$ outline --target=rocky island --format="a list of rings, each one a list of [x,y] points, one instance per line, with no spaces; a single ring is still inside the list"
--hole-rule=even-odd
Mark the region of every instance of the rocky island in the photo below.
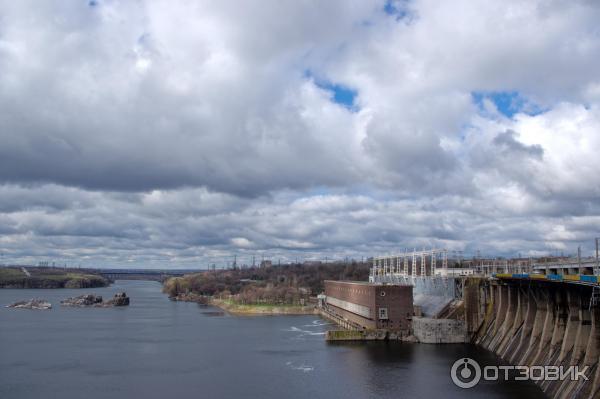
[[[115,294],[113,298],[107,301],[103,301],[102,296],[98,296],[93,294],[87,294],[75,297],[68,298],[60,302],[62,306],[81,307],[111,307],[128,306],[130,303],[130,299],[125,292]]]
[[[28,301],[19,301],[5,307],[9,308],[30,309],[39,310],[47,310],[52,308],[52,305],[48,302],[44,300],[40,299],[32,299]]]

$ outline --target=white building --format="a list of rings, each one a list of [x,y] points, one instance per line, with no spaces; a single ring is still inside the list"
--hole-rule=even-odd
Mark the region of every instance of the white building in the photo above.
[[[474,269],[470,268],[441,268],[435,270],[435,276],[446,277],[468,276],[474,274]]]

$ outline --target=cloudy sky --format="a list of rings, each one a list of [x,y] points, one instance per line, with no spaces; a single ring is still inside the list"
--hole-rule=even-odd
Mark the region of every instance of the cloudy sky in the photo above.
[[[204,267],[209,263],[249,262],[252,256],[286,260],[358,257],[432,246],[490,255],[544,254],[576,251],[578,244],[589,255],[600,229],[600,3],[594,0],[400,1],[314,1],[34,0],[0,0],[0,251],[3,263],[44,261],[101,266]]]

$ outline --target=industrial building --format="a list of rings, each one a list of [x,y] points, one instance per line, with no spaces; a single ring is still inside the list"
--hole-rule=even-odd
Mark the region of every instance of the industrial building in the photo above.
[[[411,321],[413,314],[413,287],[409,284],[376,284],[365,282],[333,281],[326,280],[325,285],[325,292],[324,305],[328,312],[346,321],[354,326],[364,329],[380,329],[409,331],[411,327]]]

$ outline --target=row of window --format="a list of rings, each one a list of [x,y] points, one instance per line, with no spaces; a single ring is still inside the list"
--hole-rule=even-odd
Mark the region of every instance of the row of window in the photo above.
[[[335,286],[331,288],[333,289],[332,290],[338,291],[349,292],[357,294],[362,294],[364,295],[369,294],[370,290],[361,289],[357,288],[352,288]]]
[[[341,291],[348,293],[348,292],[356,294],[360,294],[365,295],[371,293],[367,290],[363,290],[361,289],[342,287],[333,287],[331,290],[340,292]],[[382,296],[382,297],[386,295],[386,291],[380,291],[380,296]]]

